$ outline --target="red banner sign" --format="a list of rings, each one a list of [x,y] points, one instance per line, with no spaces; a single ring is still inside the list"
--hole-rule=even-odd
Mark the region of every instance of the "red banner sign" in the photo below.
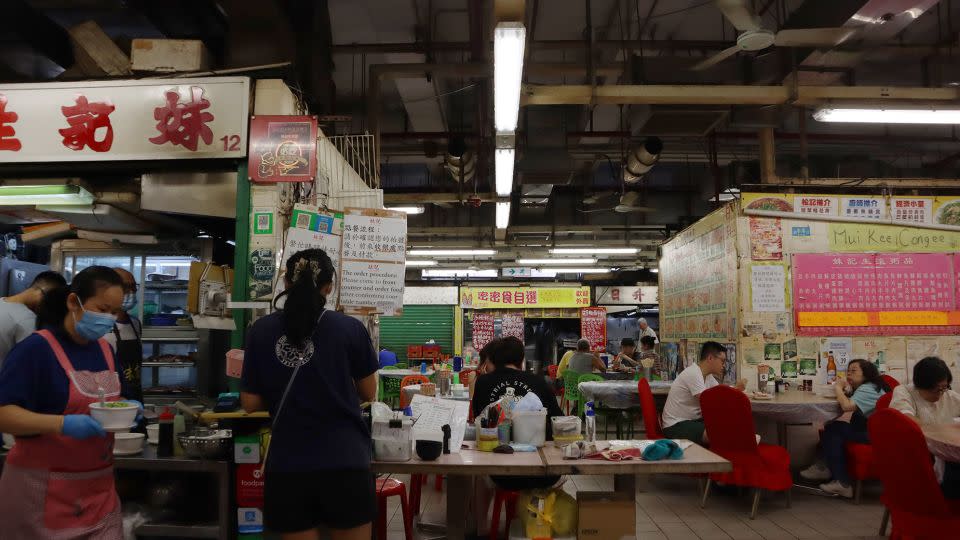
[[[590,341],[592,351],[601,352],[606,351],[606,309],[602,307],[581,308],[581,338]]]
[[[493,314],[481,312],[474,312],[473,317],[472,329],[473,337],[473,345],[475,350],[479,351],[491,341],[495,338],[495,320]]]
[[[250,118],[250,140],[248,174],[252,181],[264,183],[277,182],[298,182],[313,181],[317,173],[317,157],[316,152],[318,133],[317,119],[313,116],[289,116],[257,115]]]

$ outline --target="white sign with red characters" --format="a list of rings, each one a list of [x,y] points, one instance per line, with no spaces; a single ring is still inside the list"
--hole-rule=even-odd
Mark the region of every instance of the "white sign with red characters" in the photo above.
[[[809,195],[802,195],[794,197],[794,204],[795,212],[802,214],[811,214],[827,216],[833,216],[838,214],[838,201],[836,197]]]
[[[894,221],[901,222],[924,223],[931,223],[932,219],[933,199],[923,198],[899,198],[895,197],[890,200],[891,210],[891,217]]]
[[[591,351],[602,352],[606,350],[606,309],[602,307],[581,308],[581,338],[589,341],[591,347]]]
[[[54,162],[224,158],[246,157],[249,98],[249,79],[245,77],[228,78],[160,79],[0,85],[0,162]]]

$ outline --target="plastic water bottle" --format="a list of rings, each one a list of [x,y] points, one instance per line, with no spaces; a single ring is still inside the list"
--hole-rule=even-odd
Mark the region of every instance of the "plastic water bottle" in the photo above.
[[[420,373],[424,375],[427,373],[427,363],[425,362],[421,362],[420,369]]]
[[[587,401],[585,404],[585,417],[586,421],[585,428],[585,438],[586,442],[596,442],[596,421],[593,401]]]
[[[517,402],[514,387],[509,387],[506,390],[506,394],[501,399],[501,409],[506,420],[511,420],[513,412]]]

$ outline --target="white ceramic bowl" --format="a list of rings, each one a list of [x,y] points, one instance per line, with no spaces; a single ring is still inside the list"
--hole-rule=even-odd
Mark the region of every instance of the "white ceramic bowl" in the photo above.
[[[159,425],[157,424],[146,425],[147,442],[151,444],[158,444],[159,438]]]
[[[131,454],[141,451],[143,447],[145,439],[145,435],[141,433],[118,433],[114,435],[114,454]]]
[[[2,436],[3,447],[8,449],[13,447],[15,443],[15,436],[5,433]]]
[[[121,429],[130,428],[135,422],[138,411],[138,407],[134,404],[124,403],[125,407],[109,407],[110,402],[102,406],[99,402],[93,402],[89,406],[92,417],[96,420],[106,429]]]

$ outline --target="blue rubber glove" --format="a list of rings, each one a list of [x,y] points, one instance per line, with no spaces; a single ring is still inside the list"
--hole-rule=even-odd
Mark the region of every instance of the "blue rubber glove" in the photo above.
[[[64,415],[62,431],[63,435],[76,439],[81,440],[97,436],[102,437],[106,435],[106,433],[101,425],[89,415],[81,414]]]
[[[134,400],[122,400],[121,402],[137,405],[138,409],[137,416],[135,420],[138,424],[143,418],[144,406],[140,401]]]

